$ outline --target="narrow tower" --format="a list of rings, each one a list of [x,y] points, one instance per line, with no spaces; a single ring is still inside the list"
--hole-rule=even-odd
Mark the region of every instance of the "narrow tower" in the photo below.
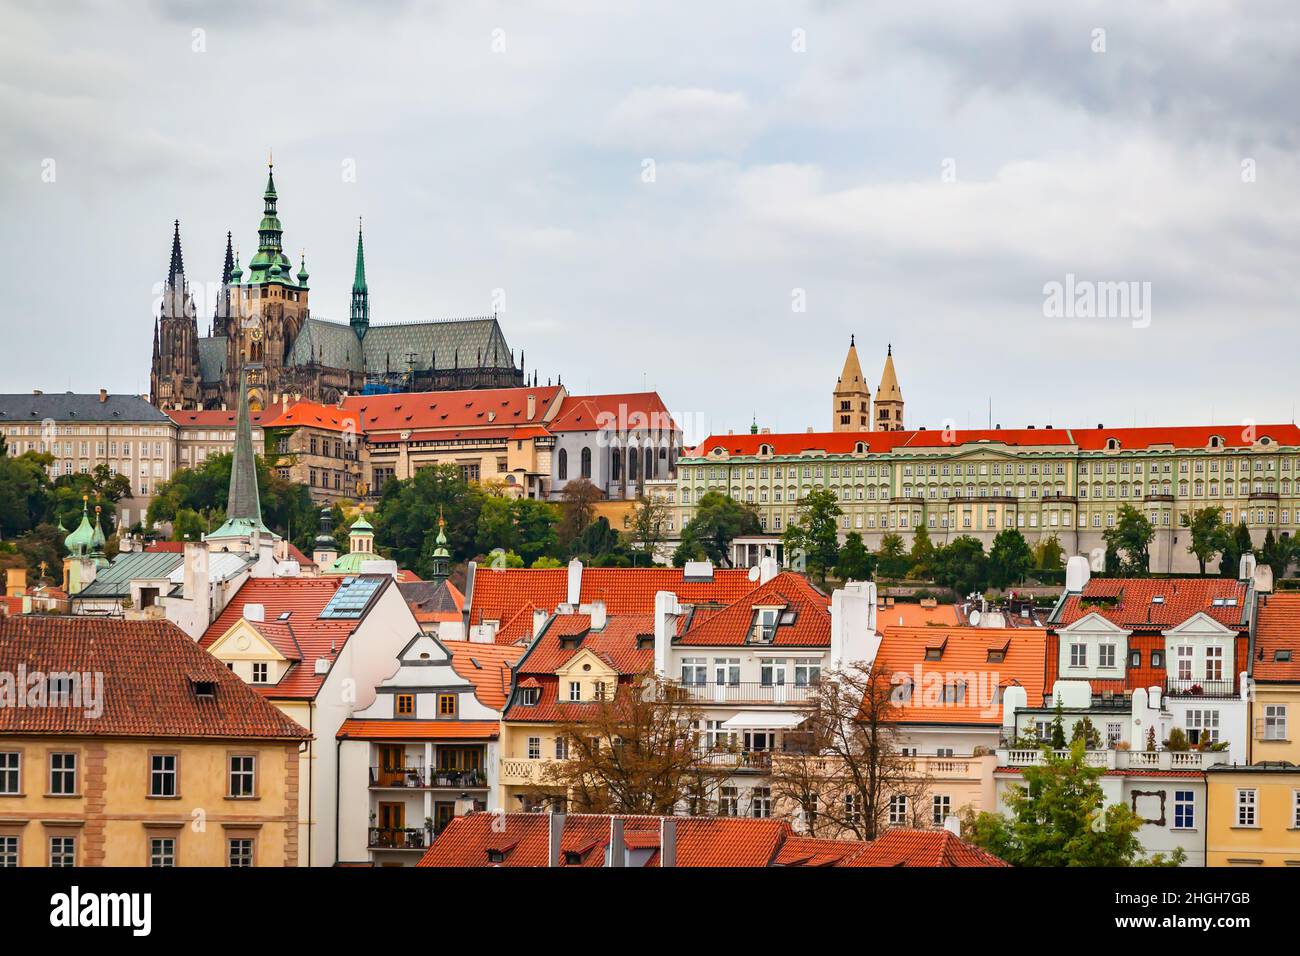
[[[205,537],[211,543],[210,550],[223,549],[257,551],[259,536],[266,535],[273,541],[279,538],[263,524],[262,520],[252,437],[246,372],[242,368],[239,375],[238,408],[236,416],[236,434],[226,510],[226,521],[215,531]]]
[[[155,351],[152,363],[150,380],[151,402],[158,408],[198,408],[201,397],[198,348],[198,330],[194,303],[184,272],[178,219],[175,224],[167,277],[164,283],[161,305],[155,326]]]
[[[871,429],[871,395],[861,369],[855,346],[855,338],[851,335],[850,344],[840,376],[833,391],[833,431],[866,431]]]
[[[898,383],[892,358],[892,343],[888,348],[880,385],[876,394],[875,407],[875,431],[904,431],[904,403]]]
[[[359,339],[364,338],[369,326],[369,312],[368,289],[366,281],[362,228],[359,220],[354,280],[351,296],[350,317],[350,326]]]

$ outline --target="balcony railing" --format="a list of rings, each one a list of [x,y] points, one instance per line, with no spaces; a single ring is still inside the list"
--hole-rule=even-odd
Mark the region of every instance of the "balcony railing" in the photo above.
[[[487,784],[486,775],[482,770],[473,769],[459,770],[443,769],[429,770],[421,766],[396,768],[373,766],[370,769],[370,787],[375,788],[485,788]]]
[[[403,828],[399,829],[371,827],[368,830],[368,847],[375,849],[424,850],[431,841],[431,834],[425,828]]]
[[[1200,770],[1227,762],[1228,756],[1227,752],[1203,751],[1150,751],[1090,750],[1085,753],[1085,765],[1112,770]],[[1042,750],[1018,749],[998,749],[999,766],[1014,767],[1038,766],[1044,762]],[[1070,750],[1055,750],[1056,757],[1069,757]]]
[[[765,684],[757,682],[739,682],[726,684],[706,683],[676,683],[672,686],[681,693],[686,700],[694,703],[711,704],[802,704],[816,698],[818,690],[817,684]]]
[[[1165,694],[1171,697],[1199,697],[1221,699],[1233,699],[1237,697],[1236,682],[1232,680],[1166,680],[1165,687]]]
[[[704,761],[714,766],[726,768],[732,768],[739,771],[766,772],[770,770],[772,765],[773,755],[772,751],[720,751],[707,753],[702,756]]]

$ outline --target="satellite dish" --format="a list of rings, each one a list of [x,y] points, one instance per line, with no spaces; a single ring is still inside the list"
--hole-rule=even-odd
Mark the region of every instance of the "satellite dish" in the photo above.
[[[978,627],[981,618],[981,614],[979,610],[972,610],[969,615],[970,625]]]
[[[758,581],[760,574],[760,568],[756,565],[750,568],[747,576],[749,581],[754,582]]]

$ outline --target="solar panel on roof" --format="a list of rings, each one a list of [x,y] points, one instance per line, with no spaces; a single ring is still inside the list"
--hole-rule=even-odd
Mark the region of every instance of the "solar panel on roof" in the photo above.
[[[358,619],[383,581],[382,577],[345,578],[343,585],[336,591],[320,614],[320,619]]]

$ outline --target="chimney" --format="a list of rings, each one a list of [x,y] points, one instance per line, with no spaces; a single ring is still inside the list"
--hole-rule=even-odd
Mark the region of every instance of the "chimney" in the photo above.
[[[776,577],[780,570],[779,563],[774,556],[764,556],[759,563],[759,583],[764,584]]]
[[[34,396],[38,396],[43,395],[43,391],[40,389],[33,389],[32,393]]]
[[[590,625],[591,629],[597,631],[602,630],[605,626],[607,622],[606,604],[602,601],[594,601],[589,605]]]
[[[25,568],[9,568],[6,573],[6,589],[5,593],[10,596],[21,596],[27,588],[27,572]]]
[[[1251,581],[1254,576],[1256,565],[1256,558],[1252,552],[1246,552],[1241,556],[1239,574],[1239,580],[1243,582]]]
[[[1274,585],[1272,568],[1266,564],[1260,564],[1255,567],[1252,578],[1253,582],[1253,587],[1257,594],[1266,595],[1272,592]]]
[[[876,632],[876,585],[871,582],[848,582],[846,586],[833,592],[831,606],[830,639],[830,669],[834,671],[858,663],[867,664],[873,661],[880,642]]]
[[[582,562],[575,558],[569,562],[567,584],[567,603],[576,608],[580,603],[581,583],[583,568]]]
[[[660,848],[660,867],[676,867],[676,846],[677,838],[675,817],[663,817],[661,821]]]
[[[1160,685],[1155,685],[1148,688],[1148,700],[1150,708],[1154,711],[1159,711],[1161,707],[1161,697],[1163,689]]]
[[[561,848],[565,819],[565,814],[552,812],[549,814],[548,867],[559,867]]]
[[[454,803],[454,815],[458,817],[467,815],[474,811],[474,801],[467,792],[462,792],[457,798]]]
[[[184,547],[183,596],[192,606],[192,626],[191,637],[197,640],[207,629],[211,621],[211,602],[209,590],[209,556],[206,546],[200,542],[185,542]],[[264,609],[262,605],[245,605],[246,616],[250,607],[256,607]]]
[[[108,396],[106,389],[100,387],[99,392],[99,403],[106,403]]]
[[[961,826],[959,817],[954,814],[949,814],[944,818],[943,825],[944,830],[960,838],[961,834]]]
[[[533,613],[532,636],[535,640],[541,633],[549,618],[548,612],[541,608],[534,608]]]
[[[1090,578],[1091,569],[1089,559],[1081,555],[1071,556],[1067,561],[1065,589],[1067,593],[1081,593]]]
[[[626,867],[626,845],[624,839],[624,820],[619,817],[610,817],[610,834],[608,867]]]
[[[674,592],[660,591],[655,594],[654,642],[655,673],[662,678],[668,676],[668,658],[673,638],[676,633],[677,623],[682,612]]]
[[[253,622],[265,622],[265,608],[263,604],[251,604],[244,604],[243,611],[243,618],[248,621]]]
[[[530,422],[533,420],[536,414],[536,396],[530,393],[527,397],[527,418]]]

